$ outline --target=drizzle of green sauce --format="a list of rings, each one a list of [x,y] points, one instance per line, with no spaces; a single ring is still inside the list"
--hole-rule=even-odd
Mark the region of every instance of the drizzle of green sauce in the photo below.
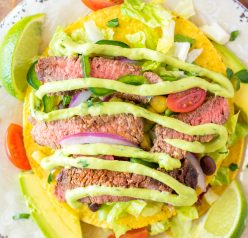
[[[161,192],[154,190],[147,189],[133,188],[128,188],[96,186],[92,186],[74,189],[66,192],[66,199],[69,205],[76,208],[82,205],[78,200],[85,197],[90,196],[110,195],[115,196],[128,196],[143,199],[148,199],[153,201],[167,203],[176,206],[192,206],[197,200],[197,195],[195,190],[182,184],[172,177],[164,173],[140,164],[127,162],[127,161],[104,160],[92,157],[81,156],[76,158],[67,157],[60,149],[51,156],[44,158],[41,162],[41,167],[50,171],[58,167],[64,167],[69,168],[73,167],[78,168],[86,168],[100,170],[109,170],[118,172],[131,173],[150,177],[157,180],[173,189],[178,194],[172,194],[168,192]]]
[[[62,92],[81,89],[86,88],[96,87],[114,90],[123,93],[130,94],[130,92],[135,95],[146,96],[153,96],[164,95],[177,92],[180,92],[191,88],[198,87],[211,92],[216,95],[226,97],[232,97],[233,95],[228,91],[224,88],[218,84],[209,82],[203,79],[196,77],[188,77],[175,81],[166,81],[154,84],[148,84],[136,85],[126,84],[119,81],[104,79],[94,78],[74,79],[59,81],[55,81],[47,83],[41,86],[37,91],[35,95],[40,99],[45,95],[51,93]]]
[[[149,111],[144,108],[138,106],[130,103],[122,102],[106,102],[99,104],[95,103],[90,107],[88,107],[87,103],[82,103],[76,107],[58,110],[47,113],[37,110],[40,104],[40,100],[35,97],[33,92],[30,95],[30,109],[32,117],[39,121],[51,121],[70,118],[74,116],[84,116],[89,115],[93,116],[106,115],[116,115],[125,113],[135,115],[133,116],[144,118],[154,122],[164,127],[170,128],[182,133],[186,133],[189,135],[206,135],[213,134],[218,136],[210,142],[202,144],[198,142],[188,142],[183,140],[173,139],[166,139],[165,141],[170,144],[178,148],[188,151],[196,153],[206,153],[213,152],[225,146],[228,138],[228,134],[226,129],[224,126],[215,124],[207,124],[195,126],[191,126],[185,123],[174,118],[163,116]]]
[[[164,63],[170,65],[175,68],[176,68],[196,74],[200,77],[205,77],[210,79],[214,82],[218,83],[222,88],[227,90],[230,96],[228,97],[234,97],[234,89],[229,79],[228,79],[223,75],[201,67],[196,65],[187,63],[179,60],[171,56],[164,54],[160,52],[145,48],[124,48],[117,46],[103,45],[99,45],[91,43],[79,44],[73,42],[73,47],[70,48],[74,51],[70,54],[79,54],[91,56],[97,55],[116,56],[121,56],[126,57],[132,60],[149,60]]]
[[[180,160],[176,159],[175,159],[164,153],[153,153],[145,151],[139,148],[132,147],[120,145],[113,145],[98,143],[94,144],[79,144],[71,145],[64,147],[61,151],[66,155],[74,154],[91,155],[89,156],[98,155],[111,155],[115,156],[131,158],[131,157],[136,158],[138,158],[148,162],[154,163],[158,163],[160,168],[163,168],[167,170],[172,170],[176,168],[180,168],[181,164]]]

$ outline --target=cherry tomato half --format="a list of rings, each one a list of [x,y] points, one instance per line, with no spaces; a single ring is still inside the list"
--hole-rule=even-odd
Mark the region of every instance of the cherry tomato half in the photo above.
[[[14,124],[10,124],[6,132],[5,143],[5,149],[9,160],[18,168],[24,170],[30,170],[31,168],[25,151],[23,139],[23,130],[21,126]]]
[[[167,99],[167,105],[170,110],[174,112],[189,112],[193,111],[203,104],[204,100],[205,102],[206,95],[206,91],[200,88],[191,88],[193,89],[188,89],[188,90],[176,93],[170,94]]]
[[[124,0],[83,0],[81,1],[85,3],[85,5],[86,5],[93,10],[95,10],[95,11],[100,9],[123,3]]]
[[[148,230],[145,228],[142,228],[138,229],[129,231],[124,235],[123,235],[119,238],[148,238]],[[115,238],[115,235],[111,235],[107,238]]]

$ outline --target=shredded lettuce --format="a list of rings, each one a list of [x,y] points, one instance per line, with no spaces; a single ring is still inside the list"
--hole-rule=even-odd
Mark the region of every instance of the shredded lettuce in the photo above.
[[[157,235],[166,231],[170,228],[170,222],[167,220],[163,220],[165,221],[158,222],[151,225],[150,231],[150,235]]]
[[[177,215],[172,219],[171,226],[172,238],[187,238],[191,237],[191,233],[190,233],[192,226],[192,220],[194,220],[198,218],[198,212],[196,208],[194,207],[179,207],[181,208],[177,208]]]
[[[153,61],[146,61],[142,66],[142,70],[143,72],[148,71],[157,71],[161,64],[161,63]]]
[[[228,167],[225,167],[223,166],[219,168],[216,175],[214,177],[210,184],[213,186],[219,186],[226,185],[230,184],[230,171]]]
[[[158,41],[157,50],[162,52],[166,54],[173,45],[174,41],[174,33],[175,23],[172,19],[172,16],[163,6],[156,2],[152,2],[146,3],[140,0],[126,0],[122,5],[121,10],[123,15],[133,18],[141,22],[146,25],[150,28],[154,29],[155,28],[162,28],[162,37]]]
[[[227,128],[229,134],[234,134],[236,129],[237,124],[240,112],[239,112],[235,114],[229,118],[226,124],[226,128]]]
[[[240,139],[247,136],[248,134],[248,124],[244,122],[237,122],[236,128],[235,129],[235,133],[230,137],[229,144],[232,145],[234,144]]]
[[[143,210],[141,214],[143,217],[147,217],[152,216],[158,213],[162,210],[163,204],[164,203],[153,202],[149,202],[145,208]]]
[[[84,28],[79,28],[81,29],[77,29],[72,32],[71,36],[72,40],[78,43],[83,43],[90,42],[89,38],[87,36],[86,32]]]
[[[67,35],[64,31],[62,27],[58,27],[49,45],[49,55],[54,56],[70,56],[77,55],[73,52],[75,52],[76,44],[71,38],[71,37]],[[66,44],[66,48],[65,46]]]
[[[106,29],[102,29],[102,32],[105,40],[113,40],[114,36],[114,30],[112,28],[108,28]]]
[[[91,41],[93,43],[97,42],[97,41],[105,39],[104,38],[104,36],[100,28],[96,26],[95,22],[93,20],[89,20],[91,21],[84,22],[84,26],[87,36]]]
[[[142,210],[144,209],[147,204],[145,201],[141,200],[134,200],[136,201],[132,201],[128,206],[126,210],[129,214],[134,216],[137,217],[141,214]]]
[[[131,43],[133,47],[138,48],[145,48],[146,46],[146,35],[143,31],[139,31],[137,32],[132,34],[128,34],[126,35],[126,39]]]
[[[110,224],[111,224],[115,233],[116,237],[120,237],[121,235],[126,233],[130,228],[124,225],[120,225],[118,222],[119,219],[126,216],[131,215],[135,217],[141,216],[146,217],[152,216],[160,212],[161,212],[163,205],[162,203],[151,202],[147,202],[142,200],[133,200],[135,201],[110,203],[102,205],[98,212],[98,218],[105,221]]]

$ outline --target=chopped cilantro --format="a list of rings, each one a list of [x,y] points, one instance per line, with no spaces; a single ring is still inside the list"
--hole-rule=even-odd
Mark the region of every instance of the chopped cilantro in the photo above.
[[[228,79],[231,79],[233,75],[233,70],[229,68],[226,69],[226,74]]]
[[[71,96],[66,95],[63,97],[62,104],[64,107],[70,104],[71,100]]]
[[[50,172],[48,177],[47,181],[49,184],[53,181],[54,177],[53,172]]]
[[[31,214],[25,213],[20,213],[15,215],[11,218],[14,220],[27,219],[29,219],[30,215]]]
[[[239,34],[239,32],[237,29],[236,31],[232,31],[230,35],[230,41],[235,41]]]
[[[84,160],[79,160],[78,164],[82,166],[84,168],[88,167],[90,165]]]
[[[234,163],[232,163],[229,165],[229,169],[232,171],[236,171],[238,169],[238,165]]]
[[[175,81],[178,79],[174,76],[170,75],[161,75],[163,76],[159,76],[165,81]]]
[[[217,152],[220,154],[228,154],[228,151],[220,151],[222,152]]]
[[[188,37],[185,36],[180,34],[176,34],[174,38],[174,41],[177,42],[189,42],[192,46],[195,42],[195,39]]]
[[[91,101],[93,100],[88,100],[87,102],[87,106],[90,107],[91,107],[95,104]]]
[[[248,83],[248,71],[247,69],[243,69],[239,71],[234,74],[234,77],[238,79],[243,83]]]
[[[107,22],[107,26],[113,28],[118,27],[119,26],[119,22],[118,18],[114,18],[116,19],[113,19]]]

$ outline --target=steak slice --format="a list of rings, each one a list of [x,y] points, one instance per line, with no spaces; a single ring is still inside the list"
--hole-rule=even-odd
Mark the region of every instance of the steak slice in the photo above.
[[[65,80],[75,78],[82,78],[83,74],[81,65],[80,58],[72,57],[69,58],[65,57],[48,57],[44,58],[40,58],[36,66],[36,72],[39,80],[44,83],[54,81]],[[114,59],[105,58],[101,57],[93,57],[90,61],[91,72],[90,75],[91,77],[107,79],[116,80],[121,77],[127,75],[142,75],[142,67],[129,63]],[[131,100],[135,102],[142,103],[147,103],[149,99],[143,96],[119,93],[116,96],[127,100]],[[158,75],[151,72],[147,72],[143,74],[148,80],[149,82],[154,83],[161,81]]]
[[[176,118],[190,125],[194,126],[208,123],[223,124],[226,122],[229,116],[229,109],[228,102],[225,98],[221,97],[210,97],[204,104],[192,112],[186,113],[177,114]],[[180,159],[184,158],[187,152],[182,150],[165,143],[164,139],[180,139],[192,142],[197,141],[204,143],[211,141],[215,137],[214,135],[198,136],[192,136],[182,133],[178,132],[175,130],[157,125],[155,128],[155,138],[154,145],[151,151],[154,152],[163,152],[167,153],[175,158]]]
[[[31,133],[33,138],[39,145],[46,146],[50,147],[55,149],[60,147],[59,142],[64,137],[80,133],[93,132],[109,133],[121,136],[133,143],[138,144],[142,143],[143,137],[143,122],[141,118],[134,117],[133,115],[125,114],[119,114],[121,115],[107,116],[97,116],[93,117],[89,115],[83,117],[77,116],[67,119],[60,120],[49,122],[33,122],[34,124]]]
[[[80,187],[86,187],[91,185],[106,186],[116,187],[131,188],[143,188],[153,190],[173,192],[171,188],[164,184],[156,180],[149,177],[135,174],[129,173],[116,172],[107,170],[103,170],[83,169],[74,168],[70,169],[63,169],[58,176],[56,181],[55,194],[59,201],[65,201],[65,191],[73,189]],[[168,173],[168,174],[182,183],[192,188],[196,188],[198,175],[196,170],[191,164],[188,160],[183,160],[181,169],[176,169]],[[87,197],[80,200],[84,203],[94,203],[101,204],[109,202],[127,201],[135,199],[130,197],[121,197],[117,196],[103,195],[104,196],[91,197]],[[161,172],[165,172],[164,170],[160,170]]]

